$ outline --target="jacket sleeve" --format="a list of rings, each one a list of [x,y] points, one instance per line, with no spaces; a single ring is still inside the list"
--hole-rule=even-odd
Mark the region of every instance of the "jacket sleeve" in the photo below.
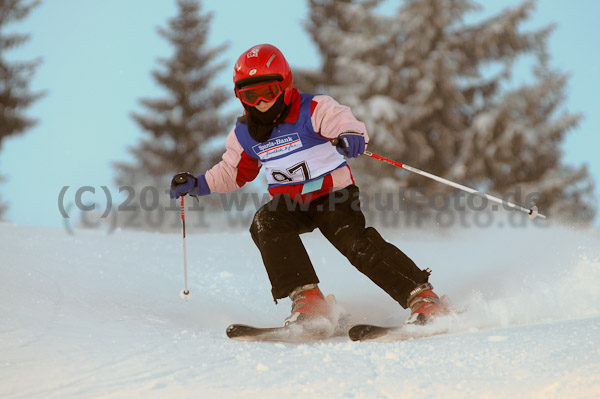
[[[365,124],[355,118],[349,107],[340,104],[330,96],[322,95],[318,95],[313,98],[311,106],[311,119],[314,130],[324,138],[333,139],[337,137],[340,133],[347,132],[355,132],[363,134],[366,142],[370,141],[369,140]]]
[[[242,146],[239,142],[235,133],[235,128],[233,128],[227,137],[225,145],[226,149],[221,161],[205,173],[206,179],[211,192],[226,193],[239,189],[246,183],[255,179],[261,167],[261,163],[256,159],[249,156],[244,150]]]

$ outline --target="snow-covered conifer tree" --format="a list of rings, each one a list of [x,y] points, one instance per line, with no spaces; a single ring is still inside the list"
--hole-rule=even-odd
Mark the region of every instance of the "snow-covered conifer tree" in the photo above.
[[[41,59],[29,61],[10,62],[7,58],[7,52],[27,42],[29,38],[27,34],[11,33],[6,32],[6,27],[27,17],[33,8],[39,5],[39,1],[30,1],[14,0],[10,1],[0,0],[0,149],[1,151],[3,138],[13,135],[21,134],[35,125],[37,120],[26,115],[24,111],[45,93],[32,93],[29,89],[29,85],[37,66],[41,63]],[[0,201],[0,220],[7,209],[7,205]],[[5,179],[0,174],[0,184]]]
[[[215,64],[215,58],[225,50],[225,45],[210,48],[206,46],[212,14],[201,14],[201,3],[197,0],[177,0],[179,14],[169,20],[168,28],[159,28],[159,34],[175,48],[172,58],[158,60],[164,69],[154,70],[152,74],[157,83],[167,91],[166,96],[156,99],[142,99],[141,104],[148,110],[146,114],[132,113],[132,117],[147,135],[135,147],[130,149],[134,159],[133,163],[120,163],[116,165],[119,172],[118,180],[119,184],[138,184],[144,181],[169,178],[178,171],[199,172],[213,163],[218,155],[203,151],[203,146],[210,138],[226,133],[233,120],[232,116],[223,115],[218,109],[232,96],[228,90],[214,85],[217,74],[225,67],[224,63]]]
[[[524,194],[539,192],[540,208],[552,215],[583,221],[592,219],[595,211],[591,180],[585,167],[565,166],[561,159],[561,143],[566,133],[575,127],[581,117],[560,109],[565,97],[566,75],[550,69],[546,43],[553,26],[525,32],[520,27],[533,10],[535,2],[531,0],[480,21],[466,23],[465,16],[481,7],[471,0],[405,0],[393,16],[380,15],[375,10],[378,1],[353,1],[311,0],[307,29],[322,53],[324,63],[320,73],[306,74],[327,92],[353,108],[355,114],[367,124],[371,137],[370,150],[441,176],[497,194],[519,189]],[[362,183],[379,189],[401,185],[424,187],[429,192],[449,190],[445,186],[364,158],[356,164],[368,178]],[[531,82],[515,87],[511,79],[515,62],[527,55],[534,56],[536,64]]]
[[[224,61],[216,63],[216,58],[225,50],[226,44],[208,48],[207,43],[212,14],[202,14],[200,0],[177,0],[178,14],[168,21],[168,28],[158,28],[158,33],[174,47],[174,53],[169,59],[159,58],[162,68],[152,71],[152,75],[159,86],[167,92],[162,98],[144,98],[139,102],[148,111],[144,114],[132,113],[132,118],[143,130],[146,135],[130,150],[133,160],[115,164],[117,172],[116,182],[127,197],[125,206],[121,206],[119,215],[118,224],[122,227],[149,229],[153,230],[175,228],[181,225],[177,209],[167,205],[169,183],[175,173],[184,171],[198,174],[214,164],[221,155],[221,149],[215,150],[209,145],[210,139],[226,134],[234,119],[234,115],[223,114],[220,109],[232,96],[231,90],[215,85],[216,77],[226,65]],[[197,211],[187,217],[198,216]]]

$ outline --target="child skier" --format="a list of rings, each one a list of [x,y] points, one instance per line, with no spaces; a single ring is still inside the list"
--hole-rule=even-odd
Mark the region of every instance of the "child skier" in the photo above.
[[[447,312],[447,308],[433,291],[428,281],[430,270],[421,270],[399,249],[384,240],[374,228],[365,226],[365,216],[356,205],[359,191],[344,157],[355,158],[365,151],[368,135],[364,124],[355,118],[348,107],[341,105],[329,96],[300,93],[293,85],[291,69],[280,50],[268,43],[251,47],[240,56],[234,67],[234,90],[245,111],[227,137],[222,161],[203,174],[196,177],[188,173],[185,183],[172,182],[171,199],[187,194],[201,196],[214,192],[225,193],[238,189],[256,177],[261,166],[265,167],[271,201],[257,211],[250,228],[251,236],[260,252],[272,286],[272,295],[275,300],[289,296],[292,301],[292,314],[285,319],[285,324],[306,325],[316,318],[331,317],[331,308],[318,287],[319,280],[300,238],[300,234],[318,229],[355,267],[385,291],[403,307],[412,310],[407,323],[424,324],[433,316]]]

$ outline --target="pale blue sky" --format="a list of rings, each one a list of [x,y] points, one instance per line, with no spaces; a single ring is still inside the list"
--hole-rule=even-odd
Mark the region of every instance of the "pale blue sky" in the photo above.
[[[70,202],[77,186],[94,186],[98,188],[96,199],[90,194],[86,199],[101,201],[103,195],[98,187],[107,186],[118,193],[113,184],[114,171],[110,163],[128,159],[127,146],[134,144],[143,135],[128,115],[132,111],[143,111],[136,101],[141,97],[154,97],[164,94],[153,82],[149,72],[157,66],[157,57],[170,57],[171,48],[156,32],[156,26],[166,26],[166,20],[176,14],[175,1],[119,0],[88,1],[72,0],[45,0],[25,21],[11,26],[11,31],[30,32],[33,38],[24,46],[8,54],[10,59],[27,60],[42,56],[44,60],[32,82],[32,90],[48,90],[48,94],[31,108],[27,114],[40,119],[40,124],[22,136],[5,139],[0,154],[0,172],[8,178],[0,187],[3,200],[9,204],[8,220],[21,225],[61,226],[63,222],[57,206],[58,194],[63,186],[71,186]],[[575,164],[588,163],[595,181],[600,181],[600,157],[595,155],[600,147],[600,116],[597,111],[597,99],[600,88],[598,74],[600,65],[598,16],[600,12],[600,3],[581,0],[566,2],[558,0],[540,0],[528,27],[537,27],[553,22],[559,26],[550,38],[551,65],[571,74],[566,107],[569,111],[583,113],[585,118],[577,130],[570,134],[564,145],[566,161]],[[269,42],[281,48],[293,67],[318,67],[318,53],[301,24],[307,16],[305,1],[257,0],[252,2],[228,0],[209,0],[203,2],[204,11],[214,11],[209,43],[215,45],[226,42],[231,45],[221,59],[228,63],[216,83],[231,87],[232,65],[242,51],[257,43]],[[493,12],[520,1],[487,1],[485,10]],[[391,13],[399,2],[389,0],[382,9]],[[413,165],[426,171],[428,165]],[[238,107],[232,100],[227,108]]]

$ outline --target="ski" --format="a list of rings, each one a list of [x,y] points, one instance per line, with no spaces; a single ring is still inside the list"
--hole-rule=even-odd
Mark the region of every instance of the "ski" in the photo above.
[[[359,324],[351,327],[348,332],[348,336],[352,341],[369,342],[386,342],[401,341],[424,338],[448,333],[448,329],[436,330],[429,329],[423,326],[415,325],[391,326],[386,327],[367,324]]]
[[[255,341],[272,342],[295,343],[303,342],[326,339],[335,336],[331,331],[323,330],[313,330],[302,328],[301,326],[290,324],[292,325],[277,327],[259,327],[242,324],[232,324],[226,328],[226,333],[229,338],[240,341],[252,342]]]
[[[326,298],[329,305],[334,309],[332,320],[324,318],[313,320],[309,323],[291,323],[285,326],[273,327],[260,327],[243,324],[232,324],[227,327],[226,333],[229,338],[240,341],[253,342],[272,342],[295,343],[317,341],[337,337],[342,337],[347,336],[347,331],[351,324],[350,314],[344,311],[337,303],[334,295],[330,294]]]

